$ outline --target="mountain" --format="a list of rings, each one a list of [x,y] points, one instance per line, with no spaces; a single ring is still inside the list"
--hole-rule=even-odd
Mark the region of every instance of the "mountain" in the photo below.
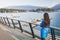
[[[60,4],[58,4],[53,7],[51,8],[55,10],[60,10]]]
[[[27,5],[25,6],[9,6],[4,8],[9,9],[19,9],[30,10],[40,8],[46,8],[48,7],[43,7],[35,6]]]

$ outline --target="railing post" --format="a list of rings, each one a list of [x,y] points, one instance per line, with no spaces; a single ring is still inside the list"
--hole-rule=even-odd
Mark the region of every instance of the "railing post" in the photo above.
[[[13,19],[11,19],[12,23],[14,27],[15,30],[15,25]]]
[[[2,18],[2,25],[3,23],[3,16]]]
[[[5,24],[7,24],[5,18],[6,17],[3,17]]]
[[[8,19],[9,18],[6,18],[9,25],[10,27],[10,23]]]
[[[2,21],[4,25],[4,19],[3,18],[5,17],[2,17]]]
[[[2,17],[0,17],[0,21],[2,24]]]
[[[51,30],[52,40],[56,40],[55,35],[54,29],[52,27]]]
[[[1,18],[1,24],[2,22],[2,16]]]
[[[0,24],[1,22],[1,16],[0,18]]]
[[[33,38],[35,38],[34,32],[32,27],[31,23],[29,23],[32,34]]]
[[[19,20],[18,21],[18,22],[21,32],[23,32],[22,26]]]

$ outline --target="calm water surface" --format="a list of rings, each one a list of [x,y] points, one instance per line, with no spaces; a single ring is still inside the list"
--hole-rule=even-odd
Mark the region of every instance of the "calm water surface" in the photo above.
[[[37,20],[39,18],[43,18],[43,16],[44,12],[39,13],[35,12],[28,12],[24,13],[2,13],[4,14],[0,13],[0,16],[7,17],[5,16],[12,18],[14,15],[15,19],[19,20],[28,21],[30,21],[32,19],[36,19]],[[51,21],[51,26],[60,27],[60,12],[53,12],[49,13],[49,14]]]

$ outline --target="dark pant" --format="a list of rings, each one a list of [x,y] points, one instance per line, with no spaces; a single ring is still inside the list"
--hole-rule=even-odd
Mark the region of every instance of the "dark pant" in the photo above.
[[[41,38],[41,40],[45,40],[45,38]]]

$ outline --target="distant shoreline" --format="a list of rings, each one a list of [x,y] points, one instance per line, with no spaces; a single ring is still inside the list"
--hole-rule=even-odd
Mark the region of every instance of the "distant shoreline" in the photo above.
[[[1,10],[0,8],[0,13],[15,13],[26,12],[57,12],[59,11],[55,10],[49,8],[45,9],[46,8],[42,9],[34,9],[36,10],[32,9],[31,10],[19,9],[6,9],[2,8]]]

